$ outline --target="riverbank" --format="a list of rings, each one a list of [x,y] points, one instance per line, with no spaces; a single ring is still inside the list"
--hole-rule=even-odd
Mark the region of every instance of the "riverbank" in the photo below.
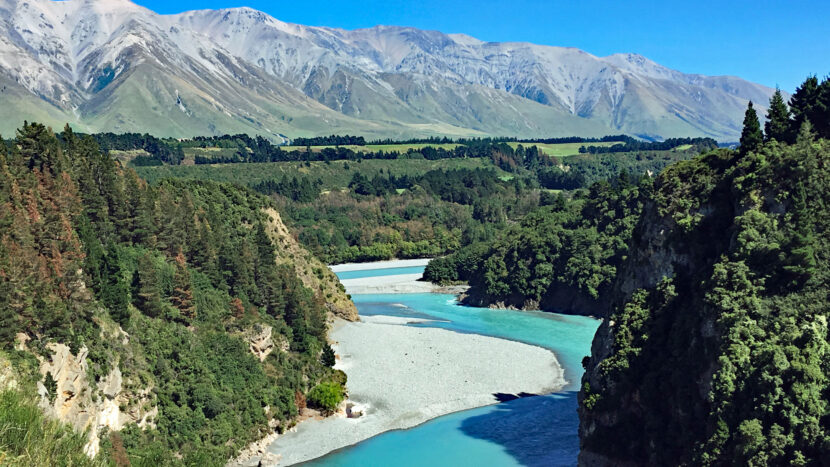
[[[336,367],[347,373],[350,401],[365,408],[364,416],[354,419],[339,417],[301,423],[295,429],[281,436],[267,448],[268,452],[281,457],[280,465],[288,465],[316,458],[334,450],[351,445],[386,431],[409,428],[444,414],[497,403],[496,395],[525,393],[546,394],[560,389],[566,384],[562,368],[552,352],[542,348],[503,339],[460,333],[434,328],[406,327],[412,319],[368,316],[358,323],[338,322],[331,334],[339,360]]]
[[[348,294],[399,294],[422,293],[442,293],[458,295],[465,293],[469,287],[465,285],[459,286],[441,286],[425,281],[421,281],[422,273],[408,273],[365,277],[340,279]],[[349,263],[329,266],[336,273],[345,273],[357,271],[402,269],[426,266],[431,259],[411,259],[409,260],[395,260],[367,263]]]

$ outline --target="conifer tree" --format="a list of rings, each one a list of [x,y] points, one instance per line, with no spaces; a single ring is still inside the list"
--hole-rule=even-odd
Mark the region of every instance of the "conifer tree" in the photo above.
[[[162,309],[160,289],[157,275],[151,253],[147,252],[140,257],[138,261],[138,267],[134,277],[133,288],[133,295],[136,306],[144,313],[152,317],[158,317],[161,313]]]
[[[53,174],[59,173],[62,169],[60,162],[61,151],[59,142],[48,128],[41,124],[24,122],[24,126],[17,130],[17,134],[15,142],[19,150],[20,155],[27,161],[29,169],[37,169],[42,172],[48,170]]]
[[[758,118],[752,102],[750,101],[747,108],[743,124],[743,128],[740,140],[740,150],[741,154],[746,154],[759,148],[763,141],[763,136]]]
[[[797,135],[801,128],[803,123],[808,120],[813,124],[816,116],[816,105],[819,101],[819,84],[816,76],[810,76],[798,87],[790,100],[790,109],[793,116],[790,127],[791,137],[793,138]]]
[[[332,367],[336,364],[336,359],[335,352],[329,344],[325,344],[323,347],[321,357],[321,363],[328,367]]]
[[[193,320],[196,315],[196,308],[193,296],[191,280],[189,271],[186,265],[186,260],[183,253],[180,249],[175,258],[176,268],[174,278],[173,291],[170,299],[172,304],[180,311],[182,315],[188,322]]]
[[[817,99],[819,99],[816,106],[814,119],[812,122],[819,137],[823,138],[830,139],[830,76],[823,81],[819,87]]]
[[[117,248],[110,247],[105,255],[103,263],[102,284],[100,296],[101,300],[108,309],[112,318],[123,327],[127,326],[129,319],[129,312],[128,308],[129,300],[129,287],[122,271],[120,257]]]
[[[774,140],[781,142],[787,142],[790,138],[790,112],[784,100],[780,89],[777,88],[771,99],[767,115],[767,121],[764,128],[765,137],[767,141]]]

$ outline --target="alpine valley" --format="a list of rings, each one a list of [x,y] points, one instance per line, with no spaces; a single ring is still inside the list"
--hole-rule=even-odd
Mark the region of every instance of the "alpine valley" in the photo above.
[[[61,128],[67,121],[80,132],[148,132],[157,136],[185,137],[234,133],[261,134],[278,141],[284,136],[355,133],[373,137],[464,136],[506,135],[522,137],[595,136],[624,133],[650,139],[697,136],[736,142],[741,131],[740,118],[748,100],[765,104],[774,90],[736,77],[687,74],[671,70],[638,55],[623,53],[600,58],[577,49],[518,43],[485,43],[470,36],[387,26],[352,31],[284,23],[264,13],[247,8],[191,11],[175,15],[161,15],[125,0],[0,0],[0,95],[5,115],[0,124],[0,134],[11,134],[26,118]]]

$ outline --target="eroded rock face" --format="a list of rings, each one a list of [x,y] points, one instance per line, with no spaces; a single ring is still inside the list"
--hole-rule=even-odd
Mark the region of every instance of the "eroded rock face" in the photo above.
[[[274,350],[275,346],[272,336],[273,332],[273,328],[271,326],[258,324],[246,331],[246,339],[249,345],[249,350],[258,358],[260,362],[264,361],[267,356]]]
[[[88,430],[89,439],[84,451],[92,457],[98,453],[100,443],[99,434],[103,427],[116,432],[129,423],[136,423],[143,428],[152,425],[158,413],[157,407],[151,407],[150,389],[146,388],[137,394],[125,390],[120,369],[116,365],[108,375],[95,384],[89,383],[87,359],[88,349],[83,346],[75,356],[67,345],[51,343],[47,347],[52,353],[51,358],[40,358],[40,373],[44,376],[44,380],[37,383],[40,405],[46,414],[70,424],[79,431]],[[44,383],[48,378],[49,374],[55,383],[53,395]]]

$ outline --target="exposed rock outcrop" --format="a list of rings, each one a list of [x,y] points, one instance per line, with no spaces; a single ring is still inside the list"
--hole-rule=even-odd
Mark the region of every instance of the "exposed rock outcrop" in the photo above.
[[[46,414],[70,424],[80,431],[88,430],[89,438],[84,451],[92,457],[98,453],[100,441],[99,434],[102,428],[117,431],[121,429],[128,423],[136,423],[141,427],[152,426],[159,410],[150,403],[151,398],[149,389],[145,389],[137,394],[125,390],[121,372],[117,365],[103,378],[96,384],[91,384],[87,362],[88,348],[82,347],[75,356],[65,344],[50,343],[46,348],[53,354],[48,358],[40,358],[40,373],[45,379],[37,383],[37,389],[40,396],[40,405]],[[51,387],[47,389],[46,380]]]
[[[272,334],[273,329],[271,326],[258,324],[245,332],[247,342],[248,342],[250,351],[262,362],[273,351],[275,347]]]

